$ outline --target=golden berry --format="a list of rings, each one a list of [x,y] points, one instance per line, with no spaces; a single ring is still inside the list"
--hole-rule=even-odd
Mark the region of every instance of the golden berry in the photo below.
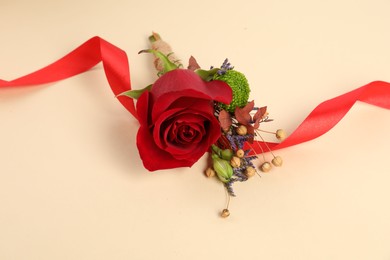
[[[244,125],[240,125],[240,126],[236,128],[236,133],[239,135],[246,135],[247,133],[247,127]]]
[[[230,214],[230,213],[228,209],[223,209],[223,211],[221,213],[221,217],[225,218],[231,215]]]
[[[238,151],[237,149],[236,155],[237,157],[242,158],[243,158],[245,154],[244,150],[240,149]]]
[[[277,139],[281,141],[282,141],[286,138],[286,134],[284,130],[283,129],[279,129],[275,132],[277,133],[275,134]]]
[[[273,165],[277,167],[282,166],[283,162],[282,158],[279,156],[277,156],[273,158],[272,163]]]
[[[260,170],[263,172],[269,172],[271,170],[272,166],[269,162],[264,162],[264,163],[260,165]]]
[[[249,166],[248,166],[245,171],[246,176],[249,178],[254,176],[256,171],[253,167]]]
[[[230,162],[231,166],[235,168],[240,167],[241,163],[241,159],[239,157],[233,156]]]
[[[215,171],[210,167],[206,169],[205,174],[206,176],[210,178],[215,176]]]

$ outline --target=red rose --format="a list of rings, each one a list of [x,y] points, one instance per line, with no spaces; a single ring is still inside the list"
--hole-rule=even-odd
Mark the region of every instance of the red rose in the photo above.
[[[161,76],[153,85],[152,89],[143,93],[137,101],[137,110],[140,126],[137,136],[137,146],[145,168],[151,171],[165,169],[180,167],[191,166],[208,150],[211,145],[217,141],[221,134],[220,125],[214,114],[213,100],[214,101],[230,104],[232,96],[232,90],[226,83],[217,80],[208,82],[202,80],[197,74],[190,70],[179,69],[175,69]]]

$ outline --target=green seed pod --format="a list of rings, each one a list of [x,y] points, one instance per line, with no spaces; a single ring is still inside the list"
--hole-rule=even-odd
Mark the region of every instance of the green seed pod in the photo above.
[[[229,162],[220,158],[217,158],[213,157],[213,167],[218,177],[222,182],[226,183],[229,181],[233,174],[233,170]]]
[[[228,161],[231,160],[231,159],[233,155],[233,151],[230,149],[225,149],[221,151],[221,158]]]

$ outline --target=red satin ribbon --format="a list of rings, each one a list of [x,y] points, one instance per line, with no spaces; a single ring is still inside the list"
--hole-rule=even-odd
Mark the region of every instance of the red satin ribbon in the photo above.
[[[11,81],[0,80],[0,87],[12,87],[43,84],[68,78],[84,72],[90,69],[102,60],[105,73],[109,84],[115,95],[131,89],[128,60],[125,52],[117,47],[98,37],[94,37],[89,40],[62,58],[47,66],[35,72]],[[314,139],[325,133],[335,126],[345,115],[356,102],[360,101],[387,109],[390,109],[390,83],[379,81],[375,81],[352,91],[326,101],[317,106],[287,139],[280,143],[269,143],[257,142],[260,146],[254,145],[251,146],[255,153],[260,153],[264,150],[267,150],[267,146],[273,150],[284,148]],[[136,119],[137,115],[133,100],[127,97],[118,96],[118,99],[122,104]]]
[[[281,143],[257,142],[260,146],[254,145],[250,147],[257,154],[268,150],[267,146],[272,150],[280,149],[302,143],[316,138],[324,134],[334,127],[347,113],[357,101],[360,101],[383,108],[390,109],[390,83],[379,81],[375,81],[339,96],[325,101],[318,105],[304,120],[295,130],[292,134]]]
[[[107,80],[114,94],[117,95],[131,89],[129,67],[127,55],[124,51],[99,37],[93,37],[77,48],[62,58],[47,66],[39,70],[11,81],[0,80],[0,87],[13,87],[22,86],[43,84],[61,80],[80,74],[90,69],[102,61]],[[124,96],[118,96],[118,99],[122,104],[136,119],[137,115],[133,100]]]

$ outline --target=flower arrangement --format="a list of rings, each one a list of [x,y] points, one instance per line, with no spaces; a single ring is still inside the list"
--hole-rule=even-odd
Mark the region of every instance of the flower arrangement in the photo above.
[[[230,200],[230,196],[235,196],[233,186],[234,182],[244,182],[258,173],[257,168],[262,172],[271,171],[272,165],[277,167],[282,166],[282,158],[273,154],[270,148],[266,151],[257,143],[261,151],[263,161],[258,168],[253,161],[259,158],[252,148],[255,139],[264,140],[260,132],[267,132],[260,129],[260,124],[273,120],[268,117],[267,107],[256,107],[254,101],[249,101],[250,87],[245,75],[236,70],[226,58],[220,67],[211,67],[206,70],[201,68],[194,57],[190,57],[187,69],[183,69],[183,64],[176,58],[169,44],[162,40],[159,34],[155,33],[149,37],[152,48],[140,51],[140,53],[152,53],[155,57],[154,63],[159,77],[157,81],[141,90],[128,90],[119,95],[137,99],[136,105],[140,126],[137,136],[137,147],[145,168],[151,171],[181,167],[190,167],[202,156],[209,151],[211,155],[212,162],[205,172],[207,177],[217,177],[224,185]],[[286,134],[280,129],[274,133],[278,140],[284,139]],[[266,159],[264,152],[270,151],[273,157],[270,163]],[[226,217],[230,214],[227,206],[221,213],[221,217]]]
[[[152,171],[182,167],[190,167],[208,151],[210,155],[210,165],[205,171],[206,176],[214,177],[224,185],[228,199],[226,208],[222,210],[221,217],[230,216],[229,207],[230,197],[235,195],[233,188],[234,182],[244,182],[256,174],[260,176],[259,171],[268,172],[274,166],[278,167],[283,164],[282,158],[273,154],[275,150],[288,147],[312,140],[324,134],[335,126],[347,113],[358,100],[379,107],[390,109],[390,83],[382,81],[374,81],[343,94],[320,103],[310,113],[288,137],[282,129],[272,132],[261,130],[260,125],[270,121],[266,106],[256,107],[254,101],[249,101],[250,87],[245,75],[235,69],[226,58],[221,66],[202,69],[194,58],[190,57],[186,70],[171,48],[158,34],[154,33],[149,38],[152,47],[139,53],[152,53],[155,57],[154,64],[160,77],[152,84],[140,90],[131,90],[130,74],[127,56],[123,50],[97,36],[90,39],[60,59],[36,71],[10,81],[0,79],[0,88],[15,87],[44,84],[68,78],[89,70],[102,61],[108,83],[117,99],[140,123],[137,138],[137,144],[140,156],[146,169]],[[261,133],[272,133],[279,142],[266,142]],[[269,152],[273,157],[269,162],[264,155]],[[261,163],[254,163],[257,158]],[[137,100],[135,108],[134,100]]]

